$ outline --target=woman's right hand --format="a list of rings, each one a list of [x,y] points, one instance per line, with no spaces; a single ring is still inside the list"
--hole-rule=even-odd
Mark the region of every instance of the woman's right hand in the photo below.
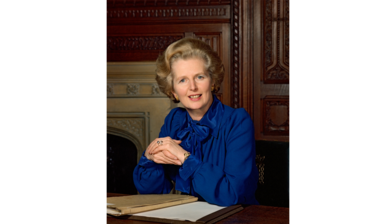
[[[154,163],[163,164],[181,165],[182,165],[179,159],[168,151],[164,151],[166,150],[159,152],[155,154],[144,153],[147,159],[156,162]]]
[[[158,153],[153,154],[149,153],[154,150],[158,145],[157,140],[158,142],[160,138],[157,138],[151,142],[147,148],[144,154],[148,160],[154,161],[155,163],[164,164],[182,165],[182,164],[178,158],[170,152],[166,150],[158,152]],[[172,140],[178,144],[179,144],[182,142],[179,140]]]

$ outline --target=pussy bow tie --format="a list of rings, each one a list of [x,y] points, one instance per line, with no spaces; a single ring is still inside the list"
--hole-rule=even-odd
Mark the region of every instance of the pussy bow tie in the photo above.
[[[201,142],[206,139],[209,135],[209,127],[203,126],[196,122],[191,119],[188,123],[188,127],[184,129],[177,133],[178,139],[182,140],[181,146],[199,160],[202,161]],[[196,195],[191,190],[191,181],[188,179],[184,180],[178,175],[176,178],[176,189],[182,192],[189,193]]]
[[[177,135],[178,139],[182,139],[182,146],[193,155],[197,158],[201,160],[202,160],[201,144],[200,143],[208,137],[210,133],[210,131],[209,127],[201,125],[196,121],[190,120],[188,123],[188,127],[180,131]]]

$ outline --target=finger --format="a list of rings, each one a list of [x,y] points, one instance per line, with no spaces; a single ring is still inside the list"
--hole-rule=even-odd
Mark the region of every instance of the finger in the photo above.
[[[154,161],[154,156],[147,153],[145,153],[145,157],[149,160]]]
[[[177,159],[171,159],[165,155],[164,154],[161,158],[163,159],[166,164],[181,165],[181,162]]]
[[[165,149],[167,149],[167,143],[163,142],[163,143],[159,145],[155,144],[157,145],[152,149],[150,150],[150,154],[155,154]]]
[[[169,151],[165,150],[163,150],[162,153],[167,157],[173,160],[178,160],[178,158]]]
[[[176,157],[168,151],[165,150],[161,152],[165,154],[164,155],[172,162],[172,164],[178,165],[182,165],[181,161]],[[172,159],[172,157],[174,157],[177,159]]]
[[[150,145],[148,150],[147,153],[152,154],[151,151],[155,149],[157,147],[158,147],[157,141],[158,141],[160,140],[156,138]]]
[[[148,153],[148,155],[153,145],[155,144],[156,140],[156,139],[152,141],[148,146],[146,150],[146,153]]]
[[[152,154],[156,154],[161,151],[160,147],[162,146],[158,145],[157,146],[152,149],[151,149],[149,153]]]
[[[179,144],[183,141],[179,140],[174,140],[174,139],[172,140],[176,143]]]
[[[156,163],[167,164],[177,164],[177,162],[176,162],[177,160],[173,160],[167,157],[161,152],[162,153],[155,154],[154,156],[154,160]]]

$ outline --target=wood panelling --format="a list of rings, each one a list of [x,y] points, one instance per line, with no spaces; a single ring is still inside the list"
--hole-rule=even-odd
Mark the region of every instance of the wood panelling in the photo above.
[[[264,40],[263,42],[264,46],[264,64],[263,79],[264,83],[269,83],[273,84],[280,83],[289,83],[289,0],[265,0],[263,6],[263,14],[264,24],[263,28]]]
[[[166,33],[156,32],[152,34],[148,34],[147,29],[142,30],[138,30],[137,26],[129,27],[125,28],[120,26],[114,26],[108,27],[107,46],[107,61],[110,62],[135,61],[155,61],[158,55],[165,50],[167,46],[176,41],[184,37],[184,32],[176,33]],[[154,30],[154,29],[158,30],[159,27],[144,27]]]
[[[267,96],[262,100],[263,110],[262,112],[263,116],[263,126],[262,130],[265,135],[284,135],[284,136],[289,134],[289,98],[286,96]]]
[[[289,21],[289,0],[255,0],[253,6],[254,11],[253,34],[254,38],[253,45],[253,64],[254,96],[253,115],[255,127],[255,136],[257,140],[280,141],[289,142]]]

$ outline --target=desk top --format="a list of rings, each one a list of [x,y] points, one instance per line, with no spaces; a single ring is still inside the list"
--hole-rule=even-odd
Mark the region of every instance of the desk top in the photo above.
[[[251,205],[246,207],[241,211],[218,222],[218,224],[242,223],[265,224],[289,224],[289,208],[258,205]],[[107,224],[151,224],[156,222],[141,221],[124,219],[118,217],[114,217],[108,216],[107,219]],[[107,193],[107,197],[118,196],[124,196],[124,194]]]

